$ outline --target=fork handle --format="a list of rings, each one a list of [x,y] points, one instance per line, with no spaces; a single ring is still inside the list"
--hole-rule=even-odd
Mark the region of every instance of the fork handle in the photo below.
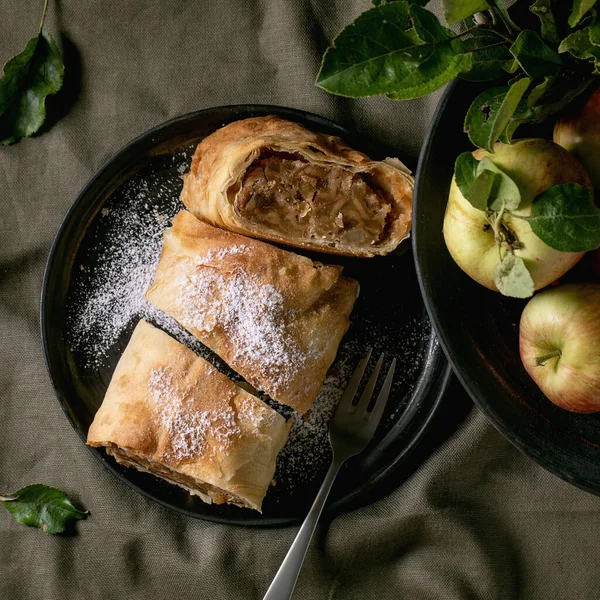
[[[335,455],[314,502],[295,539],[265,595],[263,600],[287,600],[291,598],[300,570],[320,516],[334,481],[345,460],[336,460]]]

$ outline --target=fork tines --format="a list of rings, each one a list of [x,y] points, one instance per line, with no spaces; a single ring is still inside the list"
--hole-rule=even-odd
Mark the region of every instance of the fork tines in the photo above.
[[[364,418],[368,420],[372,419],[376,421],[375,426],[380,419],[388,399],[393,379],[396,362],[395,357],[392,361],[387,373],[385,380],[374,405],[371,411],[368,410],[370,405],[373,394],[385,356],[382,352],[357,404],[352,404],[354,400],[372,353],[372,348],[370,348],[360,361],[352,376],[350,381],[338,406],[336,413],[341,411],[354,413],[354,419]]]

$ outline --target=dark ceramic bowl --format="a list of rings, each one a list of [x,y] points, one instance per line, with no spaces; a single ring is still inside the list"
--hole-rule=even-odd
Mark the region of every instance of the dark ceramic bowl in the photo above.
[[[47,365],[59,400],[71,423],[83,441],[139,315],[133,315],[104,357],[91,366],[85,357],[96,353],[98,341],[93,335],[85,336],[79,345],[72,344],[68,336],[69,324],[78,321],[79,298],[96,298],[95,274],[111,268],[111,256],[130,256],[129,251],[111,238],[111,216],[138,201],[139,223],[165,204],[175,210],[171,198],[177,199],[181,186],[181,173],[188,168],[192,150],[200,140],[226,123],[247,117],[272,114],[297,121],[314,130],[342,136],[350,144],[379,159],[389,155],[389,150],[368,142],[327,119],[298,110],[271,106],[228,106],[209,109],[186,115],[150,130],[119,151],[92,177],[65,217],[49,255],[42,292],[41,327]],[[399,359],[390,401],[377,434],[367,450],[347,463],[336,482],[327,511],[340,511],[374,500],[380,488],[395,485],[408,474],[404,466],[409,454],[421,441],[437,410],[451,372],[432,330],[421,296],[409,245],[406,253],[397,252],[372,260],[319,256],[319,260],[343,264],[346,273],[361,282],[361,293],[353,311],[351,327],[340,348],[340,352],[356,352],[356,361],[368,345]],[[305,452],[301,461],[281,459],[277,485],[268,492],[261,514],[227,505],[210,505],[155,477],[118,464],[101,449],[91,448],[93,454],[125,483],[150,498],[184,514],[208,520],[247,525],[277,525],[299,520],[306,514],[328,465],[326,428],[322,428],[317,459]],[[144,189],[144,201],[132,200],[131,190]],[[280,479],[293,479],[294,487],[286,487]],[[398,282],[402,282],[402,294],[398,294]]]
[[[465,82],[458,81],[448,87],[439,105],[422,150],[417,171],[413,231],[413,245],[419,281],[428,311],[443,348],[457,376],[474,401],[487,415],[493,424],[515,445],[557,476],[588,491],[600,494],[600,415],[580,415],[560,409],[546,399],[522,366],[518,349],[518,323],[526,301],[507,298],[480,286],[460,270],[447,252],[442,233],[443,220],[455,161],[459,153],[474,149],[462,129],[466,108],[482,88]],[[547,125],[526,133],[547,137],[549,133]]]

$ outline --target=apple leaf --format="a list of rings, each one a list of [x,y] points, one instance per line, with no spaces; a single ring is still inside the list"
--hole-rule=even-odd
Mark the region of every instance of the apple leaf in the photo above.
[[[552,0],[535,0],[529,8],[529,10],[539,18],[540,22],[542,38],[553,44],[558,44],[560,40],[556,23],[552,8]]]
[[[532,203],[531,214],[527,219],[534,233],[549,246],[557,250],[565,252],[582,252],[597,249],[600,245],[600,209],[595,205],[592,192],[589,188],[573,183],[553,186],[536,197]]]
[[[504,295],[516,298],[527,298],[532,296],[534,291],[535,286],[530,274],[523,260],[513,254],[507,254],[501,262],[497,264],[494,270],[494,282],[499,291]]]
[[[520,33],[515,41],[510,48],[510,52],[526,74],[532,79],[540,77],[553,76],[558,73],[562,65],[562,60],[558,53],[548,46],[535,30],[525,30]]]
[[[407,99],[427,95],[457,76],[461,71],[470,69],[472,55],[463,53],[461,40],[455,39],[452,31],[442,26],[434,15],[418,5],[403,1],[394,1],[374,7],[362,14],[339,34],[324,56],[316,84],[330,93],[351,97],[361,97],[384,94],[394,99]]]
[[[473,102],[469,108],[466,116],[464,129],[472,143],[493,153],[493,146],[510,122],[523,96],[531,83],[531,79],[525,77],[518,80],[509,87],[504,86],[491,88],[480,94]]]
[[[593,19],[589,26],[589,36],[591,44],[595,46],[600,46],[600,16],[595,10],[595,14]]]
[[[571,104],[576,98],[582,94],[594,83],[597,78],[593,75],[586,73],[578,75],[574,74],[571,76],[562,76],[558,78],[552,86],[544,90],[543,95],[531,109],[533,114],[526,118],[527,122],[538,123],[542,122]]]
[[[88,515],[88,511],[81,511],[75,508],[64,492],[56,488],[41,484],[34,484],[22,488],[12,494],[0,496],[0,501],[8,511],[12,514],[16,521],[27,526],[40,528],[48,534],[56,534],[65,531],[70,521],[83,519]]]
[[[600,49],[591,42],[591,28],[589,25],[576,31],[563,39],[558,48],[558,53],[563,53],[567,52],[576,58],[583,60],[592,59],[596,61],[600,59]]]
[[[488,199],[488,205],[491,210],[498,211],[504,209],[512,210],[517,209],[521,201],[521,197],[519,189],[514,181],[500,169],[496,166],[490,158],[484,157],[479,163],[478,170],[478,174],[485,172],[491,172],[495,174],[495,182]]]
[[[486,10],[489,6],[485,0],[443,0],[445,18],[448,23],[452,24],[464,19],[478,12]]]
[[[472,62],[470,70],[460,73],[460,78],[469,81],[481,82],[499,79],[504,74],[506,64],[513,60],[507,45],[500,36],[491,31],[483,29],[477,29],[472,33],[471,37],[463,40],[463,51],[472,53]]]
[[[39,34],[28,42],[24,50],[6,63],[3,76],[0,80],[0,145],[6,145],[16,142],[23,137],[29,137],[38,131],[46,117],[45,99],[48,95],[57,93],[63,85],[64,65],[58,46],[49,33],[42,28]]]
[[[442,87],[455,78],[462,72],[470,69],[472,58],[472,54],[461,54],[456,51],[451,43],[438,43],[435,51],[406,77],[401,83],[398,90],[386,95],[393,100],[407,100],[425,96]]]
[[[490,209],[497,211],[504,209],[512,210],[518,208],[521,201],[520,190],[513,180],[494,164],[490,158],[485,157],[478,162],[468,151],[458,156],[455,165],[455,181],[463,196],[476,208],[483,211]]]
[[[455,181],[464,197],[475,180],[477,176],[477,171],[479,163],[474,157],[471,152],[462,152],[457,158],[455,162]]]
[[[486,211],[488,207],[488,200],[494,184],[495,174],[491,171],[479,172],[479,163],[470,152],[465,152],[458,157],[455,163],[455,181],[465,199],[475,208],[479,210]]]
[[[487,0],[488,4],[492,5],[495,10],[507,29],[512,32],[518,32],[521,30],[517,25],[512,19],[508,11],[509,7],[513,4],[515,4],[517,0]]]
[[[573,0],[573,8],[568,20],[568,23],[571,28],[575,28],[582,19],[595,5],[597,0]]]
[[[496,181],[496,174],[489,170],[484,170],[479,173],[465,194],[465,198],[476,208],[483,211],[487,210]]]
[[[555,78],[553,77],[544,77],[544,80],[533,88],[528,95],[526,101],[528,107],[532,107],[537,104],[546,91],[554,84]]]
[[[558,99],[558,105],[550,99],[547,103],[547,93],[557,89],[553,87],[556,81],[556,77],[545,77],[543,81],[532,88],[521,100],[505,129],[499,139],[506,144],[510,144],[517,129],[522,123],[540,122],[539,115],[548,111],[548,110],[556,112],[563,106],[569,103],[571,99],[562,97]],[[571,88],[571,90],[563,92],[563,96],[568,96],[577,88]]]

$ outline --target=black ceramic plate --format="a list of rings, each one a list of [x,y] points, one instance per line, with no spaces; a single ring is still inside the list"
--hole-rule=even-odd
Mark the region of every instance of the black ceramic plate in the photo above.
[[[340,135],[349,143],[379,158],[388,154],[384,149],[375,147],[326,119],[296,110],[266,106],[232,106],[205,110],[170,121],[138,137],[107,162],[84,188],[64,220],[50,253],[42,293],[42,334],[48,368],[61,405],[83,441],[100,404],[115,366],[140,315],[154,322],[207,358],[231,377],[237,378],[220,360],[170,321],[148,307],[141,296],[150,281],[160,246],[161,232],[179,208],[180,174],[187,170],[196,143],[229,121],[270,113],[301,122],[311,129]],[[91,450],[116,475],[143,494],[185,514],[216,521],[253,525],[273,525],[301,518],[307,511],[330,458],[326,432],[327,420],[357,360],[369,345],[399,360],[389,407],[374,441],[366,452],[347,464],[334,488],[329,510],[337,510],[368,501],[372,490],[397,468],[420,439],[437,408],[451,372],[433,333],[422,301],[410,252],[399,251],[387,257],[364,260],[319,256],[320,261],[344,264],[345,273],[358,279],[362,290],[353,313],[350,330],[344,339],[329,378],[308,423],[296,420],[291,438],[278,463],[275,487],[271,488],[263,505],[263,515],[235,507],[208,505],[180,489],[150,475],[122,467],[100,449]]]
[[[413,228],[413,245],[420,284],[428,311],[443,347],[459,379],[474,401],[488,416],[493,424],[518,447],[556,475],[589,491],[600,493],[600,415],[578,415],[558,408],[546,399],[522,366],[518,350],[518,323],[526,301],[506,298],[475,283],[456,266],[446,249],[442,234],[443,219],[455,160],[459,153],[473,148],[463,130],[464,112],[481,88],[475,85],[459,81],[449,87],[442,98],[424,144],[418,165]],[[524,134],[552,137],[547,125]]]

